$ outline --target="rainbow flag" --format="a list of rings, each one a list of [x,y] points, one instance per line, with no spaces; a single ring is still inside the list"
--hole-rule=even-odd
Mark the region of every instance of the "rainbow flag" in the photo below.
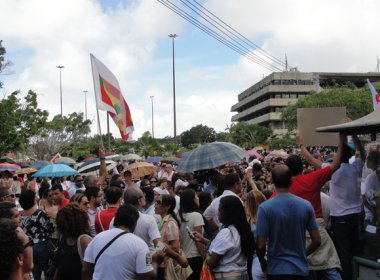
[[[134,128],[129,107],[122,94],[118,81],[114,75],[102,62],[97,59],[94,55],[90,54],[92,69],[94,83],[95,93],[98,109],[101,110],[107,111],[119,129],[122,139],[126,141],[131,141]]]

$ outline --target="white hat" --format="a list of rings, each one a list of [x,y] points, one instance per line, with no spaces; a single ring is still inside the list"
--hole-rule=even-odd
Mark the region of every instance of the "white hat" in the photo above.
[[[161,189],[160,187],[156,187],[152,190],[155,192],[161,195],[165,195],[165,194],[169,195],[169,192],[165,189]]]

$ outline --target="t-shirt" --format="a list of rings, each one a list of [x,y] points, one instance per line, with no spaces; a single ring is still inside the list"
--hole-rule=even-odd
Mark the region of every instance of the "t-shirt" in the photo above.
[[[148,247],[142,239],[132,233],[128,233],[121,236],[112,243],[103,253],[98,260],[94,269],[93,278],[94,280],[99,279],[115,280],[126,279],[137,279],[137,273],[146,273],[153,270],[150,253]],[[95,258],[105,245],[117,235],[123,231],[117,227],[100,233],[90,242],[85,252],[84,261],[93,264],[95,263]]]
[[[256,235],[268,238],[267,244],[268,248],[267,254],[268,262],[268,273],[271,275],[281,275],[279,274],[306,276],[308,275],[308,265],[306,256],[305,239],[306,230],[314,230],[318,229],[312,205],[307,201],[291,194],[282,194],[259,205]]]
[[[321,204],[320,191],[324,184],[330,180],[332,174],[332,170],[330,166],[317,170],[304,175],[293,176],[293,181],[290,188],[290,193],[309,201],[312,205],[314,209],[316,218],[323,218]]]
[[[371,206],[376,206],[376,195],[377,197],[379,190],[380,192],[380,181],[376,171],[372,171],[367,177],[364,184],[364,188],[363,193],[368,202]],[[365,213],[365,217],[368,221],[372,219],[374,215],[373,214],[369,209]]]
[[[63,199],[61,204],[59,205],[58,206],[58,210],[60,210],[67,206],[69,204],[69,200],[67,199]]]
[[[342,163],[339,169],[332,175],[330,185],[330,216],[341,216],[364,212],[362,204],[360,183],[361,179],[361,174],[364,163],[361,159],[355,159],[352,164],[346,163]]]
[[[194,227],[200,226],[204,226],[204,222],[203,218],[201,214],[197,212],[193,212],[189,213],[183,213],[183,217],[186,222],[182,221],[181,220],[180,231],[180,237],[181,235],[180,241],[181,247],[185,254],[187,258],[190,258],[200,256],[200,254],[193,239],[189,237],[188,231],[186,227],[188,226],[191,231],[194,231]]]
[[[156,221],[153,216],[141,213],[139,213],[139,217],[134,231],[134,234],[142,238],[149,247],[152,246],[152,241],[156,239],[161,237]]]
[[[213,272],[239,272],[247,270],[247,259],[241,251],[241,243],[240,236],[236,228],[232,224],[228,228],[224,228],[220,230],[210,245],[208,252],[211,253],[213,252],[219,255],[223,255],[220,261],[218,266],[213,269]]]
[[[103,230],[108,230],[111,221],[114,217],[116,213],[118,208],[116,207],[112,207],[104,210],[102,210],[96,214],[95,219],[95,227],[96,233],[102,232],[103,231],[102,227],[105,229]],[[100,216],[100,221],[99,219]]]

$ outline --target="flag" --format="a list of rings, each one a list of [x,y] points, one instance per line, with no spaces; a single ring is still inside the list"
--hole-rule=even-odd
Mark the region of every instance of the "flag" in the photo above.
[[[60,153],[58,153],[49,161],[54,164],[57,160],[61,158],[61,157]]]
[[[374,110],[379,109],[380,107],[380,95],[376,90],[372,84],[370,82],[368,78],[367,81],[367,82],[372,95],[373,105]]]
[[[121,92],[119,84],[117,79],[114,75],[102,62],[97,59],[94,55],[90,54],[94,84],[97,106],[99,110],[107,111],[112,118],[119,129],[122,139],[126,141],[132,140],[132,133],[134,128],[129,107],[124,98]]]

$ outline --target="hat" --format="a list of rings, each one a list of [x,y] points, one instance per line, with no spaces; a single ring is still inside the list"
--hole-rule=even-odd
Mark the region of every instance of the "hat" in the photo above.
[[[161,195],[165,195],[165,194],[169,195],[169,192],[166,190],[159,188],[161,187],[156,187],[152,189],[154,190],[153,191]]]
[[[177,180],[174,185],[174,188],[177,189],[177,187],[182,186],[186,187],[190,184],[186,181],[184,181],[180,179],[177,179]]]

